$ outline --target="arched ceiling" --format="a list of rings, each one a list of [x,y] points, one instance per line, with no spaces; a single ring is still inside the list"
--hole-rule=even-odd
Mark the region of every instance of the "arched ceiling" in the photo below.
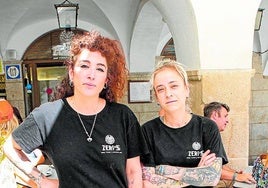
[[[151,65],[147,62],[154,62],[155,60],[155,56],[161,54],[156,54],[156,52],[160,37],[162,29],[164,26],[165,22],[163,22],[161,14],[159,12],[151,2],[145,3],[137,18],[133,32],[133,33],[130,50],[130,62],[139,62],[144,65],[144,69],[151,71]],[[130,65],[130,69],[134,72],[138,72],[139,67],[137,67],[133,64]]]
[[[38,25],[38,23],[42,23],[46,24],[47,22],[51,23],[48,26],[46,31],[42,31],[45,33],[50,30],[54,30],[58,27],[57,22],[56,11],[53,4],[58,4],[64,1],[55,0],[30,0],[22,1],[11,0],[7,1],[0,1],[0,21],[1,25],[0,30],[1,36],[0,34],[1,50],[5,49],[13,35],[22,30],[26,27],[32,25]],[[103,29],[112,35],[116,37],[116,33],[106,14],[94,1],[90,0],[81,0],[77,1],[70,1],[79,4],[78,27],[79,27],[85,23],[89,23]],[[34,28],[32,29],[38,30],[38,28]]]
[[[155,62],[155,57],[161,54],[162,49],[171,37],[174,39],[175,49],[178,60],[191,68],[198,69],[200,63],[198,31],[196,22],[195,13],[192,4],[198,2],[186,0],[122,0],[69,0],[73,3],[79,3],[78,28],[85,30],[90,30],[94,29],[98,30],[105,35],[120,40],[131,72],[149,72],[153,69]],[[0,50],[4,58],[6,49],[15,49],[19,60],[27,48],[34,40],[43,34],[58,28],[55,8],[54,4],[62,3],[65,0],[26,0],[22,1],[14,0],[0,0]],[[260,40],[262,51],[267,49],[268,43],[265,39],[266,30],[262,30],[268,27],[268,24],[262,22],[262,27],[260,31]],[[266,11],[262,21],[267,20],[267,15],[268,5],[262,0],[262,4]]]
[[[106,36],[111,37],[120,41],[125,53],[130,68],[130,58],[133,58],[134,65],[132,71],[151,71],[154,64],[154,59],[157,51],[159,46],[159,41],[163,41],[162,36],[169,36],[165,41],[166,43],[171,37],[169,31],[162,20],[162,16],[148,0],[129,0],[125,1],[119,0],[106,0],[102,1],[96,0],[70,0],[70,2],[79,4],[78,21],[78,28],[86,30],[96,29]],[[35,39],[48,32],[58,28],[56,13],[54,5],[64,2],[59,0],[28,0],[24,1],[10,0],[0,2],[0,50],[4,58],[7,49],[16,49],[18,60],[22,57],[27,48]],[[144,63],[139,60],[145,57],[148,57],[147,66],[143,67]],[[135,54],[139,54],[141,45],[143,45],[142,56],[135,57]],[[136,66],[140,63],[142,66]]]

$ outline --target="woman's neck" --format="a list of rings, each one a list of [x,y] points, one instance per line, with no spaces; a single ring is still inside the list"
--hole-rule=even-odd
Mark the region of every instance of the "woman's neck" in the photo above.
[[[67,100],[70,106],[77,112],[84,115],[93,115],[98,113],[104,108],[105,104],[105,100],[101,98],[88,98],[88,97],[84,99],[81,97],[72,96],[68,98],[67,99]]]
[[[186,125],[191,119],[192,115],[188,112],[184,111],[183,113],[165,113],[164,117],[163,115],[163,120],[164,124],[168,126],[169,127],[176,128],[180,128]]]

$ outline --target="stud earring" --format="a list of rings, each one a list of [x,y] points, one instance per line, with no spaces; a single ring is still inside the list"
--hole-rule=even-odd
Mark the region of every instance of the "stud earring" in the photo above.
[[[106,89],[107,87],[107,83],[105,83],[103,89]]]
[[[71,80],[69,80],[69,86],[71,87],[75,86],[73,84],[73,81]]]

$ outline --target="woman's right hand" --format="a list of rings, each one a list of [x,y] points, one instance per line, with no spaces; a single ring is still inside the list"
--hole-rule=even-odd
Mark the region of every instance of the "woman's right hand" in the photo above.
[[[204,153],[203,154],[200,161],[198,165],[198,167],[207,166],[208,166],[212,165],[214,161],[216,158],[216,157],[215,153],[211,153],[210,150],[208,150]]]

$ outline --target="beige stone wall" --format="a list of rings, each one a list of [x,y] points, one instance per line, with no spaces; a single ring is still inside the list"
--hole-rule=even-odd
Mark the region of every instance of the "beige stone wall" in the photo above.
[[[236,169],[243,169],[248,165],[249,147],[249,106],[251,94],[251,81],[254,71],[252,70],[215,70],[211,71],[187,71],[189,78],[191,92],[190,93],[192,111],[197,114],[203,115],[203,108],[204,104],[214,101],[218,101],[226,103],[230,106],[231,109],[229,117],[229,123],[225,131],[221,133],[224,146],[230,162],[230,166]],[[141,124],[157,116],[159,108],[153,99],[153,103],[149,103],[127,104],[127,94],[122,102],[126,104],[134,111]],[[130,77],[131,80],[150,80],[149,74],[137,74],[133,73]]]
[[[24,94],[23,78],[22,71],[21,73],[21,79],[17,80],[6,80],[6,92],[7,100],[14,106],[18,108],[23,119],[25,116],[25,111]],[[17,64],[21,65],[21,61],[5,61],[4,64]]]
[[[218,101],[226,103],[230,106],[231,110],[229,114],[229,123],[225,131],[221,133],[225,149],[229,158],[230,164],[233,168],[240,169],[245,167],[248,165],[249,143],[249,106],[250,96],[251,78],[253,74],[253,70],[213,70],[209,71],[202,71],[202,73],[197,72],[198,78],[201,77],[200,80],[197,79],[189,81],[192,85],[191,95],[193,103],[192,109],[195,113],[203,115],[202,111],[204,104],[214,101]]]
[[[249,120],[250,126],[250,142],[249,161],[252,163],[257,156],[262,153],[268,152],[268,78],[264,78],[262,74],[263,70],[261,64],[261,55],[254,53],[253,56],[253,67],[255,70],[255,74],[252,80],[252,88],[250,106]]]
[[[151,91],[152,97],[152,102],[150,103],[128,103],[128,85],[125,87],[127,88],[125,98],[124,96],[123,100],[119,102],[121,102],[125,104],[130,107],[137,117],[141,125],[147,121],[158,116],[158,113],[159,107],[156,102],[155,99],[153,91]],[[149,81],[150,79],[150,73],[131,73],[129,77],[130,82],[131,81],[136,81],[143,80]]]

